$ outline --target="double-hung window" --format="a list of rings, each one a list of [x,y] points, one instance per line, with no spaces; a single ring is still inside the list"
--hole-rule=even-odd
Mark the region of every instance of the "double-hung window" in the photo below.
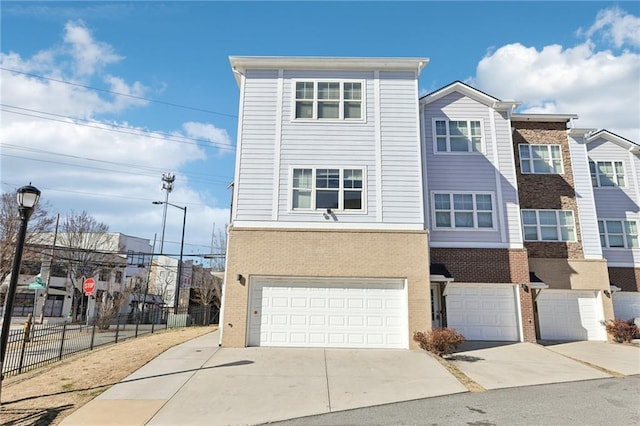
[[[589,161],[591,177],[593,187],[625,187],[625,177],[623,163],[622,161],[597,161],[599,162]]]
[[[435,151],[439,153],[454,152],[468,153],[471,152],[482,152],[483,143],[482,130],[482,124],[480,120],[456,120],[434,119],[434,129]]]
[[[337,120],[363,120],[363,84],[360,80],[356,82],[338,81],[296,81],[295,86],[295,119]]]
[[[364,169],[358,168],[293,168],[292,179],[291,206],[293,210],[305,210],[328,209],[344,211],[364,211],[364,189],[363,185]]]
[[[560,145],[534,144],[519,144],[519,148],[521,172],[525,174],[563,174],[562,157]]]
[[[576,235],[573,211],[567,210],[522,210],[523,233],[525,241],[576,241]]]
[[[602,247],[607,248],[639,248],[638,231],[637,221],[617,220],[598,220],[600,238]]]
[[[494,220],[492,194],[488,193],[433,193],[434,219],[435,228],[440,229],[467,228],[494,228]]]

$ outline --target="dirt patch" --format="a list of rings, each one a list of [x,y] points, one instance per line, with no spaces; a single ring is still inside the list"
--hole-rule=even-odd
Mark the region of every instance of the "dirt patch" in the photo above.
[[[438,361],[442,365],[459,381],[471,392],[484,392],[487,390],[469,377],[460,370],[451,362],[445,358],[429,353],[432,357]]]
[[[189,327],[163,331],[103,347],[76,355],[61,362],[26,373],[8,378],[3,382],[1,398],[0,417],[3,425],[41,425],[58,424],[64,418],[168,349],[174,346],[215,330],[215,327]]]

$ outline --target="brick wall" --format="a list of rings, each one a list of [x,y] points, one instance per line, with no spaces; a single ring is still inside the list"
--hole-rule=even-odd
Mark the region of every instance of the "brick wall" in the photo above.
[[[431,248],[431,263],[444,263],[453,276],[456,282],[497,283],[529,283],[529,272],[527,252],[525,249],[484,249],[448,248]]]
[[[636,291],[640,292],[640,268],[609,267],[608,271],[610,283],[619,287],[624,291]]]
[[[521,209],[539,209],[572,210],[574,214],[577,242],[524,242],[530,257],[547,258],[558,258],[583,259],[584,255],[581,242],[578,208],[575,191],[574,179],[566,127],[566,123],[542,122],[519,122],[515,121],[511,124],[515,127],[513,135],[514,151],[517,175],[519,200]],[[518,144],[557,144],[561,146],[564,174],[521,174]]]

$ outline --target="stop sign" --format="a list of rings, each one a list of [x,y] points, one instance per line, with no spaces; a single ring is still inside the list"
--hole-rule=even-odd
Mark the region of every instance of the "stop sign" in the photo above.
[[[83,284],[83,289],[86,295],[92,295],[95,288],[95,282],[94,278],[90,277],[85,280]]]

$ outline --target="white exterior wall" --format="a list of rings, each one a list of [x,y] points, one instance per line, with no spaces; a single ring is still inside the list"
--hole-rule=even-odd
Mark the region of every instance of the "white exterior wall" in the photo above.
[[[635,154],[613,142],[602,138],[588,143],[587,147],[589,159],[593,161],[624,161],[626,187],[599,187],[593,188],[598,219],[636,220],[640,226],[640,156]],[[640,249],[633,250],[620,248],[602,248],[603,254],[610,266],[625,267],[640,267]]]
[[[425,208],[426,222],[431,232],[430,242],[433,247],[448,247],[453,243],[483,246],[521,248],[522,242],[517,191],[517,182],[513,157],[510,123],[506,115],[459,93],[451,93],[422,107],[422,120],[423,150],[426,157],[426,183]],[[493,194],[495,228],[490,230],[437,230],[433,223],[432,195],[434,191],[451,192],[489,192]],[[433,121],[439,118],[454,120],[458,119],[481,120],[483,128],[484,149],[482,154],[435,153]]]
[[[576,195],[576,199],[578,206],[579,221],[581,230],[582,244],[585,259],[602,259],[603,255],[599,235],[595,202],[591,180],[586,147],[582,138],[579,139],[570,135],[568,137],[574,181],[574,188]]]
[[[423,229],[422,185],[416,72],[336,71],[308,71],[274,70],[270,71],[247,71],[242,79],[237,170],[237,190],[234,202],[234,223],[262,226],[274,224],[304,227],[315,224],[323,226],[360,226],[375,227],[380,223],[402,226],[409,224],[416,229]],[[364,210],[356,212],[334,212],[338,220],[327,220],[320,211],[292,211],[290,207],[290,187],[293,167],[351,167],[364,169]],[[363,82],[365,121],[303,121],[294,119],[295,80],[357,80]]]

